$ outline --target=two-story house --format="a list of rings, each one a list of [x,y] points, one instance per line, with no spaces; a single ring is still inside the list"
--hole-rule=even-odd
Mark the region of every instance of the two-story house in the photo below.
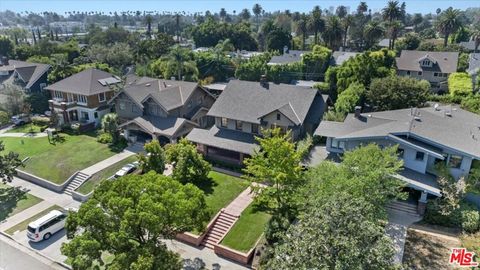
[[[442,106],[436,104],[432,107],[405,109],[367,113],[360,113],[361,108],[357,107],[354,114],[349,114],[343,122],[322,121],[315,132],[315,135],[326,137],[326,150],[331,153],[342,153],[365,144],[374,143],[382,147],[398,145],[398,155],[403,161],[404,170],[396,176],[406,182],[410,188],[416,190],[423,207],[428,195],[433,196],[441,196],[436,177],[436,164],[442,163],[448,166],[452,175],[457,179],[468,174],[473,164],[480,160],[480,116],[450,105]]]
[[[71,124],[75,123],[99,125],[103,116],[111,111],[111,107],[107,102],[114,94],[113,86],[121,83],[121,79],[116,76],[101,70],[91,68],[72,75],[45,88],[46,90],[50,91],[51,97],[49,104],[52,111],[55,110],[60,116],[60,124]]]
[[[448,86],[447,81],[449,75],[457,71],[458,60],[459,56],[459,52],[436,52],[422,51],[402,50],[400,57],[396,58],[397,75],[402,76],[407,76],[421,80],[422,79],[427,80],[430,84],[433,92],[448,92]]]
[[[39,92],[43,90],[47,85],[47,80],[48,72],[51,66],[47,64],[32,63],[23,61],[9,60],[8,65],[0,66],[0,82],[5,85],[8,84],[14,84],[18,85],[24,89],[28,93]]]
[[[290,129],[293,140],[299,139],[306,133],[312,133],[321,120],[323,113],[327,107],[325,103],[327,97],[320,94],[314,89],[285,84],[277,84],[266,82],[264,76],[261,82],[255,82],[236,80],[231,80],[207,114],[215,118],[215,125],[210,129],[194,129],[187,135],[187,139],[197,144],[197,149],[207,157],[239,165],[242,164],[244,158],[252,155],[259,148],[254,136],[261,136],[261,129],[279,128],[286,132]]]
[[[115,110],[123,124],[119,126],[123,129],[124,135],[129,141],[142,141],[154,138],[158,139],[162,143],[174,142],[179,138],[185,136],[193,127],[207,127],[213,125],[213,119],[206,116],[207,111],[215,101],[214,97],[197,83],[182,81],[157,79],[146,77],[139,77],[132,75],[127,78],[127,82],[124,88],[112,98],[111,102],[115,104]]]

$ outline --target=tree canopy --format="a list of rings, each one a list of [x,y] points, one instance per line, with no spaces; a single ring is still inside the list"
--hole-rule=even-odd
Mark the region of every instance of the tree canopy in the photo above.
[[[208,178],[208,174],[211,170],[211,166],[208,162],[204,160],[202,155],[197,151],[196,147],[192,143],[185,139],[181,139],[178,143],[168,145],[166,152],[167,161],[173,165],[173,170],[172,177],[182,183],[200,183]]]

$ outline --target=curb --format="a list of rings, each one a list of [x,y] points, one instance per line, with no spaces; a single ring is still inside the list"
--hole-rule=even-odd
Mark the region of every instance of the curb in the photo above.
[[[50,261],[55,264],[57,264],[66,269],[71,270],[72,270],[72,267],[62,262],[57,261],[50,257],[43,254],[32,248],[21,243],[17,241],[10,235],[2,231],[0,231],[0,235],[1,235],[13,241],[17,244],[28,249],[38,255]]]

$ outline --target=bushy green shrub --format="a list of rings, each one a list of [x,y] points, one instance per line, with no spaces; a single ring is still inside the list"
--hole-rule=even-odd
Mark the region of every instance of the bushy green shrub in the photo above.
[[[113,141],[113,140],[112,136],[108,133],[103,133],[97,136],[97,141],[104,144],[112,143]]]
[[[323,94],[328,94],[330,91],[330,85],[326,82],[318,82],[313,85],[313,88],[317,89]]]
[[[461,219],[462,221],[461,226],[463,230],[464,231],[468,233],[473,233],[477,232],[479,228],[479,224],[480,216],[478,211],[476,210],[465,210],[461,212]]]
[[[353,112],[355,106],[360,104],[366,90],[364,86],[360,83],[354,82],[349,85],[347,89],[340,93],[337,100],[335,104],[335,111],[344,113]]]
[[[8,113],[4,111],[0,111],[0,126],[9,123],[10,120],[9,117]]]
[[[297,152],[299,152],[303,159],[304,158],[309,155],[309,152],[313,145],[313,139],[311,135],[307,134],[307,136],[303,139],[297,142]]]
[[[48,126],[50,122],[50,119],[47,117],[36,116],[31,118],[33,124],[37,125],[38,126]]]
[[[473,89],[471,80],[470,76],[466,73],[462,72],[451,73],[448,79],[448,86],[450,95],[456,97],[454,96],[459,96],[463,97],[472,94]]]

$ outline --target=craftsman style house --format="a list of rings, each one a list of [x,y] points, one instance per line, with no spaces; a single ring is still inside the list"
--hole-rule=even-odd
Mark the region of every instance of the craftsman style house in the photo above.
[[[428,196],[441,196],[436,179],[435,164],[442,163],[448,166],[452,175],[457,179],[469,173],[473,163],[477,163],[480,159],[480,116],[453,106],[440,106],[436,103],[434,107],[404,109],[360,114],[361,107],[357,107],[354,114],[349,114],[343,122],[323,121],[316,130],[315,135],[326,137],[326,150],[331,153],[342,153],[364,144],[374,143],[382,147],[398,145],[398,154],[404,164],[404,170],[397,176],[402,180],[406,181],[409,187],[421,192],[420,202],[425,203]]]
[[[5,85],[8,84],[15,84],[20,86],[28,93],[35,92],[39,92],[43,90],[47,85],[47,80],[48,72],[51,66],[47,64],[32,63],[28,62],[13,60],[9,60],[8,65],[0,66],[0,82]]]
[[[46,90],[50,91],[51,97],[49,104],[52,111],[55,110],[60,116],[60,124],[72,124],[76,123],[83,124],[88,124],[98,126],[101,122],[103,116],[111,111],[110,105],[106,103],[114,94],[113,86],[118,84],[122,81],[117,77],[107,72],[91,68],[75,74],[45,88]]]
[[[197,144],[197,149],[209,158],[240,165],[245,157],[252,155],[259,148],[254,136],[261,136],[261,129],[280,128],[284,132],[290,129],[293,140],[301,138],[306,133],[312,133],[319,123],[326,108],[325,102],[327,98],[319,94],[317,90],[306,87],[300,87],[292,85],[268,83],[263,78],[261,82],[253,82],[237,80],[231,80],[210,110],[207,115],[215,118],[215,125],[209,130],[195,128],[187,135],[187,139]]]
[[[406,76],[418,79],[422,79],[426,80],[430,83],[432,91],[437,92],[448,92],[448,86],[447,81],[449,75],[457,71],[459,52],[438,52],[418,51],[402,50],[400,57],[396,57],[397,74],[400,76]]]
[[[156,138],[162,143],[174,142],[179,138],[184,136],[195,127],[207,127],[213,125],[213,119],[205,115],[216,99],[207,91],[196,83],[183,81],[167,80],[144,77],[131,76],[127,77],[127,82],[123,90],[115,95],[110,102],[115,104],[115,110],[119,117],[122,123],[120,126],[124,131],[124,136],[131,141],[143,141]]]

